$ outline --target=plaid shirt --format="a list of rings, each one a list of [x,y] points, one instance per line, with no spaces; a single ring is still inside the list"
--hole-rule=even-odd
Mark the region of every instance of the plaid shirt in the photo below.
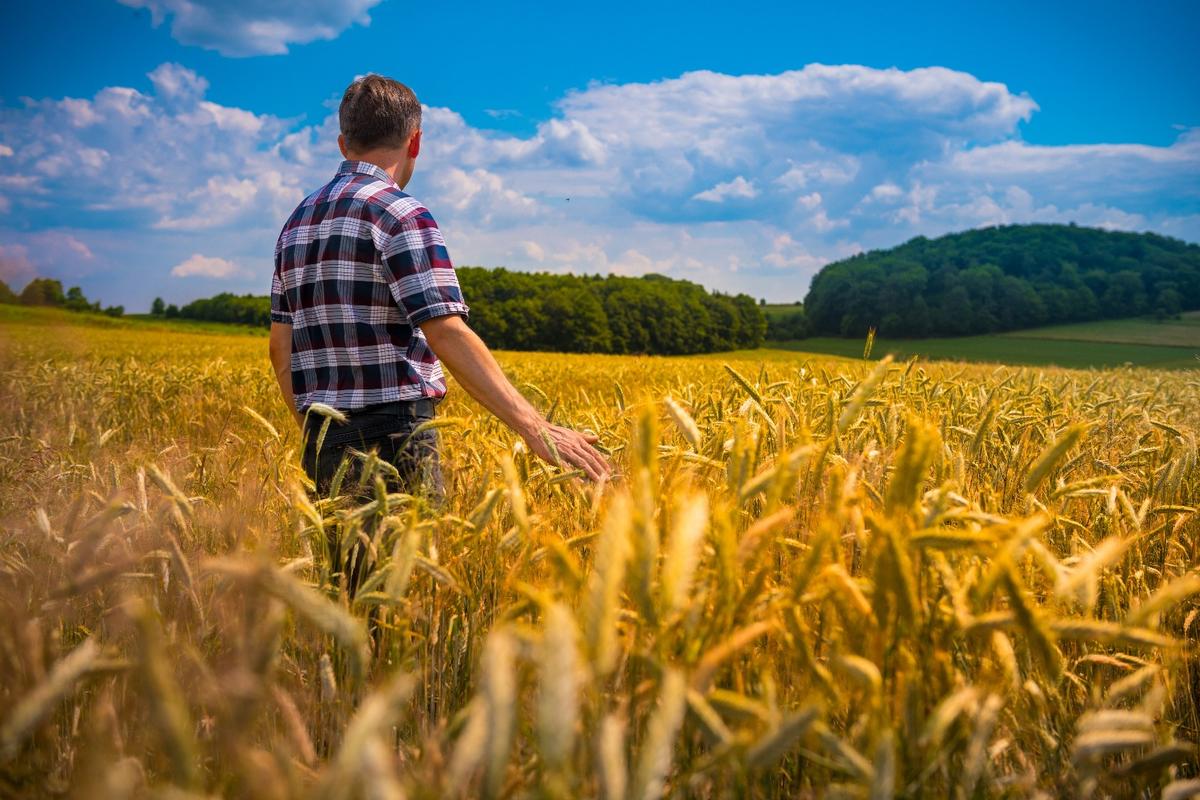
[[[442,236],[429,210],[401,190],[384,170],[367,162],[343,161],[332,181],[304,200],[287,221],[277,242],[271,297],[271,320],[292,325],[291,375],[298,411],[318,401],[343,411],[381,403],[445,396],[446,386],[442,368],[418,326],[433,317],[469,313]]]

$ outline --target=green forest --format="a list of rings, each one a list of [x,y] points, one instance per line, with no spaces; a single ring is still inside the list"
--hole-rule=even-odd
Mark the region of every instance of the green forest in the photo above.
[[[763,342],[767,324],[755,300],[747,295],[732,296],[708,292],[699,284],[653,275],[637,278],[514,272],[502,268],[458,267],[457,274],[471,310],[469,324],[491,346],[499,349],[613,353],[686,354],[759,347]],[[177,307],[156,299],[150,313],[156,316],[260,326],[269,326],[269,297],[223,293]]]
[[[516,272],[502,268],[458,267],[457,274],[471,310],[469,324],[490,346],[501,349],[612,353],[689,354],[760,347],[768,325],[756,301],[746,294],[732,296],[708,291],[698,284],[651,274],[640,278]],[[270,303],[268,296],[223,293],[178,307],[156,298],[151,309],[151,316],[268,327]],[[37,278],[18,295],[0,281],[0,302],[61,307],[81,311],[101,311],[99,304],[89,303],[76,286],[64,294],[60,281]],[[104,313],[120,315],[124,309],[115,306]]]
[[[169,318],[177,316],[186,319],[269,327],[270,323],[270,296],[238,295],[230,293],[221,293],[213,297],[198,299],[187,304],[176,311],[173,306],[162,307],[157,299],[151,313],[157,315],[161,308],[162,316]]]
[[[99,302],[89,301],[78,286],[64,290],[60,280],[45,278],[33,278],[18,295],[4,281],[0,280],[0,303],[63,308],[70,311],[81,311],[101,313],[116,317],[122,316],[124,312],[123,306],[114,306],[102,307]]]
[[[1004,225],[930,238],[920,236],[892,249],[869,252],[826,265],[817,275],[796,317],[773,319],[769,338],[801,338],[804,334],[860,337],[873,327],[883,336],[908,338],[981,334],[1054,324],[1153,314],[1161,318],[1200,308],[1200,246],[1152,233],[1124,233],[1067,225]]]
[[[867,252],[824,266],[814,279],[803,304],[762,306],[749,296],[710,292],[698,284],[657,275],[637,277],[535,273],[461,266],[456,271],[471,310],[469,323],[489,345],[501,349],[612,353],[687,354],[756,348],[769,341],[790,341],[815,336],[862,338],[873,327],[881,337],[909,339],[979,335],[1049,325],[1152,315],[1163,320],[1200,307],[1200,246],[1156,234],[1115,232],[1077,226],[1035,224],[977,229],[931,239],[919,236],[895,248]],[[153,316],[268,327],[269,297],[223,293],[178,307],[154,300]],[[77,286],[65,291],[58,280],[37,278],[16,294],[0,281],[0,302],[56,306],[79,311],[101,311],[99,304],[88,301]],[[102,310],[118,317],[124,310],[119,305]]]
[[[767,323],[755,300],[744,294],[733,296],[707,291],[700,284],[653,275],[636,278],[613,276],[582,276],[464,267],[457,270],[463,293],[471,307],[470,324],[491,347],[515,350],[553,350],[569,352],[687,354],[759,347],[763,342]]]

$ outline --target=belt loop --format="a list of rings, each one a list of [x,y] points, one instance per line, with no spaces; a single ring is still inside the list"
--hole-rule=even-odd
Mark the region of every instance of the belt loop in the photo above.
[[[439,400],[432,398],[420,398],[413,400],[391,401],[367,407],[362,410],[376,413],[395,414],[401,416],[434,416]]]

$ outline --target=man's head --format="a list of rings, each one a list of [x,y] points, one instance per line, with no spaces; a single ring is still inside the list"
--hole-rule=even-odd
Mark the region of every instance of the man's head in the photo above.
[[[343,155],[348,158],[372,162],[390,172],[400,186],[406,185],[412,174],[420,144],[421,105],[411,89],[398,81],[375,74],[369,74],[353,81],[346,89],[339,108],[340,133],[338,143]]]

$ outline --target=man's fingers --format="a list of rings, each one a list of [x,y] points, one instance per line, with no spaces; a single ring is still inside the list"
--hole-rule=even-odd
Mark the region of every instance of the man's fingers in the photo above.
[[[563,465],[563,447],[565,443],[555,436],[553,429],[547,428],[542,431],[540,438],[546,449],[548,454],[545,458],[545,460],[561,468]]]
[[[589,446],[572,443],[569,452],[569,456],[574,466],[583,469],[592,481],[597,481],[606,471],[604,464],[595,458],[594,451]]]
[[[596,451],[589,446],[585,451],[587,456],[597,471],[602,475],[610,472],[610,467],[606,460]]]
[[[596,482],[600,480],[600,474],[591,466],[586,465],[581,467],[587,475],[592,482]]]
[[[612,466],[604,456],[590,444],[583,447],[583,451],[587,453],[588,458],[592,459],[592,462],[601,475],[606,475],[612,471]]]
[[[536,455],[544,461],[550,464],[561,467],[562,465],[562,452],[555,446],[552,447],[548,441],[539,439],[536,446],[531,448]]]
[[[562,468],[569,466],[583,470],[590,480],[594,482],[599,481],[611,473],[611,467],[607,461],[592,445],[600,439],[594,434],[584,433],[560,426],[548,426],[538,438],[539,447],[534,447],[534,452],[548,462]]]
[[[593,432],[587,431],[579,431],[571,428],[560,426],[555,426],[557,431],[568,437],[578,437],[589,444],[593,444],[599,441],[599,436]]]
[[[609,467],[605,460],[588,444],[583,444],[580,448],[581,455],[590,467],[591,471],[600,477],[609,471]]]
[[[595,481],[599,479],[599,473],[594,465],[590,462],[582,451],[571,449],[567,454],[569,459],[575,467],[582,469],[586,473],[590,480]]]
[[[588,458],[588,464],[592,465],[592,470],[596,475],[595,480],[600,480],[600,476],[608,472],[608,465],[603,462],[601,458],[596,458],[594,450],[584,453],[584,458]]]
[[[582,449],[587,452],[592,453],[598,452],[592,446],[600,440],[596,434],[568,429],[564,429],[575,441],[583,445]]]
[[[570,446],[571,460],[572,464],[586,472],[589,476],[596,472],[596,466],[581,447],[572,443]]]

